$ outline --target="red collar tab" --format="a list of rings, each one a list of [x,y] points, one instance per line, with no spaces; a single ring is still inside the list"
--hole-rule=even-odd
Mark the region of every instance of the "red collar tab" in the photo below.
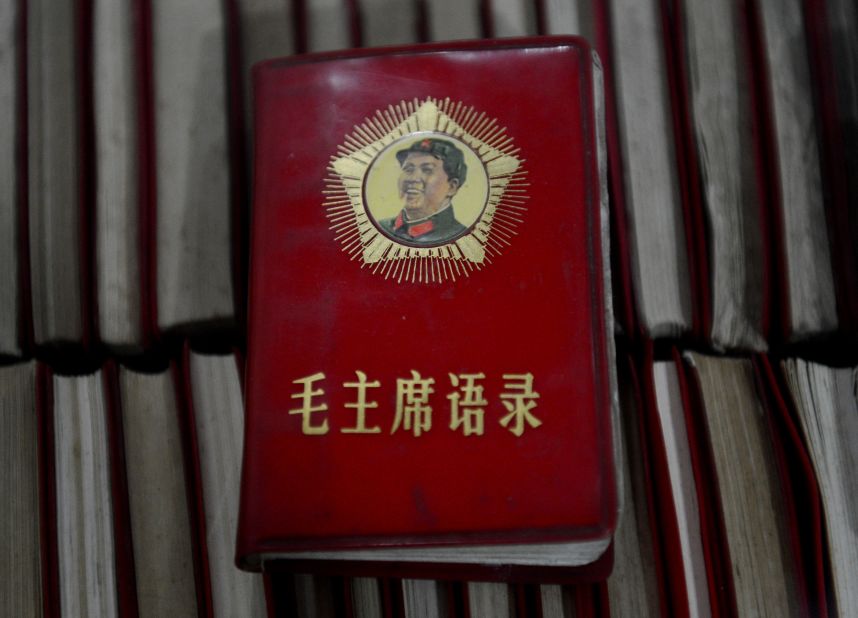
[[[409,235],[413,238],[426,234],[430,232],[434,229],[434,223],[431,220],[423,222],[410,226],[407,231]]]
[[[393,227],[395,231],[400,229],[404,224],[404,222],[402,212],[400,212],[397,216],[394,222]]]

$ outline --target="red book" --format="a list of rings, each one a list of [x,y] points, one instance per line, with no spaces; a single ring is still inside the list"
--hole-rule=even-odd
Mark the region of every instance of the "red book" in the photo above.
[[[617,510],[612,435],[613,374],[605,259],[606,208],[600,70],[586,41],[565,37],[438,44],[303,56],[266,62],[255,69],[255,195],[251,262],[245,444],[237,554],[240,566],[258,570],[265,563],[329,571],[507,578],[605,576]]]

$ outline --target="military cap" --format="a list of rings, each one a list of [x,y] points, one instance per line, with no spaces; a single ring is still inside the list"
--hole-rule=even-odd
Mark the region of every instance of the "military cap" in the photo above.
[[[451,142],[446,140],[435,138],[425,138],[413,143],[407,148],[397,151],[396,156],[401,166],[409,154],[415,153],[428,154],[442,161],[444,169],[449,179],[458,179],[460,187],[465,181],[467,170],[462,151]]]

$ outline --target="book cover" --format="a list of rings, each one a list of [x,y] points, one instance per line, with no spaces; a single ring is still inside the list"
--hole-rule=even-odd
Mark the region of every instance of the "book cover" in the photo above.
[[[580,38],[562,37],[430,45],[303,56],[263,63],[255,73],[255,190],[251,263],[245,445],[238,541],[238,564],[252,569],[273,558],[408,562],[430,564],[476,564],[569,567],[598,560],[609,544],[617,512],[612,431],[612,377],[604,231],[604,149],[601,145],[600,73],[588,45]]]

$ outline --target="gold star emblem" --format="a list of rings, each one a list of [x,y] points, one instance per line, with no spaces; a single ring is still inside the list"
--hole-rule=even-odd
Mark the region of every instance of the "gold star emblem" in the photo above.
[[[429,98],[401,103],[377,111],[347,135],[330,162],[326,181],[324,206],[335,238],[350,258],[384,277],[398,282],[438,283],[467,275],[491,262],[514,238],[526,212],[526,172],[518,149],[497,120],[459,102]],[[448,198],[441,209],[451,223],[449,235],[439,234],[437,224],[425,227],[436,232],[425,240],[397,237],[385,222],[402,211],[401,187],[397,189],[397,177],[403,173],[397,155],[406,150],[431,152],[437,157],[454,150],[467,171],[467,179],[457,181],[453,198]],[[434,153],[433,143],[444,142],[441,155]]]

